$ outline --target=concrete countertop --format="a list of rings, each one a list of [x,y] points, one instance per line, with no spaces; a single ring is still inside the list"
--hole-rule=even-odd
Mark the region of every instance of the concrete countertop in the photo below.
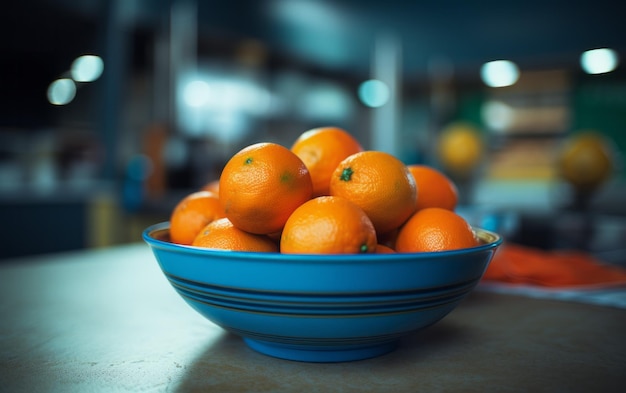
[[[176,293],[163,276],[149,248],[143,243],[110,248],[62,253],[7,261],[0,265],[0,390],[10,392],[379,392],[450,392],[622,392],[626,385],[626,310],[617,308],[480,291],[476,291],[441,322],[405,338],[395,352],[377,358],[354,362],[330,364],[299,363],[267,357],[249,349],[239,337],[225,332],[193,311]]]

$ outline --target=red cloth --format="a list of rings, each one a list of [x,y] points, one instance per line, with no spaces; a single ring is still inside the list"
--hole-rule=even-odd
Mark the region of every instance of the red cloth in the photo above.
[[[491,281],[521,284],[529,284],[547,287],[593,287],[626,285],[626,269],[617,266],[609,265],[603,263],[587,253],[580,251],[546,251],[529,247],[507,243],[502,245],[496,253],[483,277],[483,281]]]

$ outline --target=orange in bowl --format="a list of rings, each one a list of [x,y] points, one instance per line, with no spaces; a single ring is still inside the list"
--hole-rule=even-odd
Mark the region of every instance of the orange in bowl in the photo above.
[[[446,251],[475,247],[478,243],[472,228],[463,217],[449,210],[441,208],[425,208],[415,213],[402,227],[399,231],[395,244],[395,248],[397,252],[423,252]]]
[[[344,198],[329,196],[321,196],[310,200],[297,208],[287,221],[281,235],[280,249],[282,253],[309,253],[318,254],[371,253],[375,251],[377,242],[375,229],[371,221],[363,210],[355,204]]]
[[[313,187],[310,174],[301,159],[287,148],[275,143],[257,143],[244,148],[232,156],[225,166],[220,177],[219,190],[219,197],[226,215],[234,226],[248,232],[258,234],[268,234],[280,231],[291,214],[297,207],[311,198],[313,191]]]
[[[199,231],[207,224],[217,219],[224,217],[225,215],[217,194],[207,191],[198,191],[188,195],[179,202],[175,207],[170,217],[170,234],[172,242],[190,245]]]
[[[384,152],[376,151],[364,151],[352,155],[343,160],[337,167],[333,173],[330,184],[330,194],[334,196],[341,196],[353,202],[362,208],[371,220],[378,233],[385,233],[397,228],[408,219],[415,210],[417,190],[415,180],[404,163],[392,155]]]
[[[259,235],[246,232],[237,228],[226,218],[221,218],[210,223],[201,229],[191,245],[194,246],[215,249],[254,252],[279,252],[277,243],[266,235]]]
[[[416,182],[417,190],[416,211],[428,207],[439,207],[454,211],[458,201],[458,190],[453,181],[442,172],[432,167],[425,165],[408,165],[407,167]]]
[[[346,131],[340,128],[334,127],[320,127],[305,132],[299,136],[290,149],[302,159],[310,172],[313,184],[313,196],[329,195],[330,179],[332,174],[339,163],[352,154],[362,151],[364,150],[356,138]]]

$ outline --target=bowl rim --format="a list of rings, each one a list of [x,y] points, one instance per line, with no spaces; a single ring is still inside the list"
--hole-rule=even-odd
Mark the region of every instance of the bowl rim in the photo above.
[[[276,262],[282,260],[288,261],[296,259],[300,261],[314,261],[315,263],[336,262],[338,257],[343,261],[375,262],[382,261],[398,261],[422,259],[445,259],[453,256],[474,254],[493,250],[500,246],[503,241],[503,237],[495,232],[473,226],[472,228],[483,243],[475,247],[453,250],[429,252],[370,254],[284,254],[277,252],[256,252],[221,250],[178,244],[155,238],[154,233],[169,230],[169,220],[146,227],[142,233],[142,237],[149,246],[176,252],[181,252],[204,256],[215,256],[221,258],[243,259],[261,261],[271,261]]]

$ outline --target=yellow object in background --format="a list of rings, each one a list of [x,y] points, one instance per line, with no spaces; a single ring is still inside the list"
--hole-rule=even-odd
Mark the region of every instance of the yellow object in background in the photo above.
[[[476,128],[469,124],[468,123],[454,123],[445,128],[440,135],[437,152],[440,160],[445,169],[459,176],[464,176],[472,172],[480,163],[483,157],[484,149],[484,145],[479,132]]]
[[[594,189],[610,178],[614,168],[614,160],[612,146],[609,140],[603,135],[595,131],[589,130],[577,134],[568,139],[564,144],[558,155],[557,165],[560,176],[577,189],[590,191]]]

